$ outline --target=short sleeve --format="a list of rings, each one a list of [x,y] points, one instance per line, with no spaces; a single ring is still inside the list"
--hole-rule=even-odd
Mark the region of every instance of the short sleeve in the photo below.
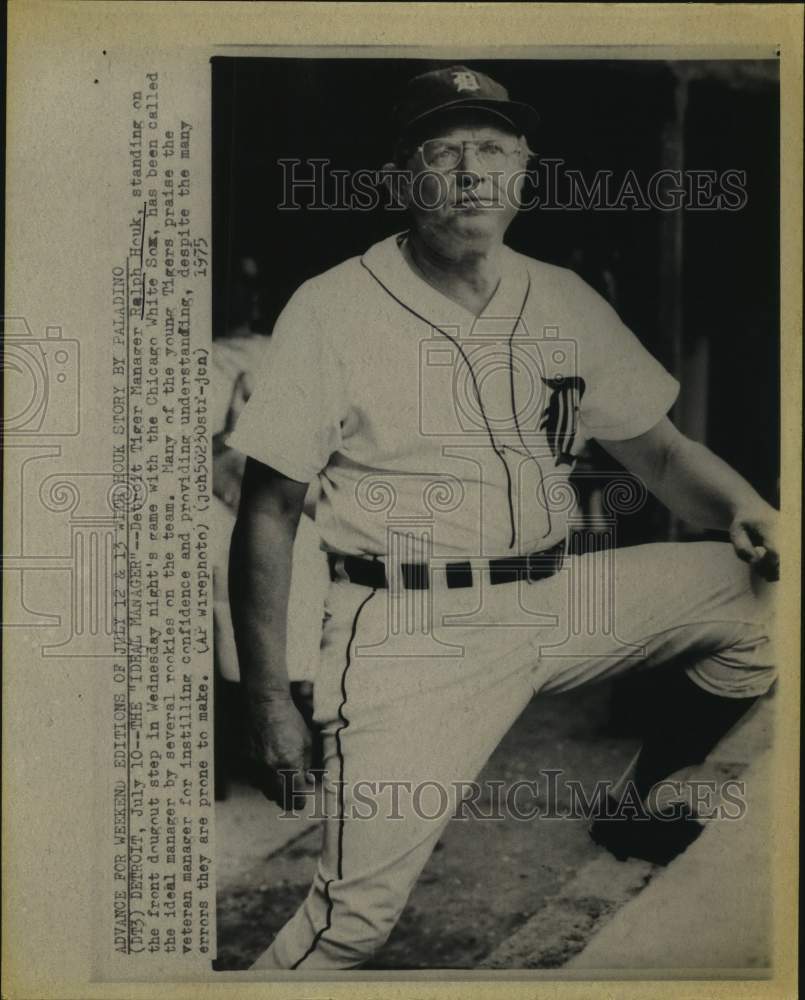
[[[260,369],[256,375],[254,391],[245,406],[229,439],[231,446],[297,481],[310,483],[327,464],[330,457],[340,447],[343,402],[342,371],[314,307],[314,294],[308,282],[297,290],[277,320]]]
[[[626,440],[640,435],[651,429],[668,413],[679,393],[679,383],[624,324],[609,304],[579,278],[576,301],[580,311],[580,320],[586,336],[579,345],[578,367],[585,380],[585,388],[580,407],[580,418],[588,436],[608,440]]]

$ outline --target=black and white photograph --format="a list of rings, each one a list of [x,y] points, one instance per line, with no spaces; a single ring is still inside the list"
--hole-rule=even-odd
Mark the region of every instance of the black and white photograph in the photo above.
[[[763,978],[773,963],[769,795],[776,705],[787,693],[775,651],[773,618],[780,567],[780,104],[778,52],[630,56],[626,48],[588,59],[563,50],[518,50],[440,54],[278,51],[276,55],[212,58],[214,560],[218,971],[336,973],[340,970],[539,970],[583,976],[591,970],[683,978]]]

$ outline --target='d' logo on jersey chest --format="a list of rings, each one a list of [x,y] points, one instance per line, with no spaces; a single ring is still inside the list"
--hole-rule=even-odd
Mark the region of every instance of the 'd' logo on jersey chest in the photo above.
[[[565,377],[559,376],[555,378],[542,379],[543,383],[550,391],[550,397],[540,420],[539,429],[545,433],[556,466],[574,464],[575,457],[572,451],[577,429],[579,407],[586,388],[585,380],[581,377],[575,376]]]

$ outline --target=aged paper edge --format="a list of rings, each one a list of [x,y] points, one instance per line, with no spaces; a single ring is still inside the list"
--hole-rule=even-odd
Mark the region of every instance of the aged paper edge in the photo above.
[[[237,47],[239,54],[261,54],[253,40],[264,38],[266,51],[278,45],[383,47],[409,46],[443,54],[448,52],[514,54],[522,37],[538,36],[534,54],[546,59],[548,46],[572,45],[566,54],[578,59],[635,46],[623,58],[643,57],[652,51],[661,58],[716,56],[732,45],[751,53],[781,49],[782,197],[781,226],[782,274],[783,429],[781,494],[785,518],[785,566],[779,602],[780,662],[788,669],[787,696],[780,706],[775,775],[776,830],[775,857],[775,978],[767,981],[629,981],[608,975],[597,983],[529,977],[516,973],[495,975],[493,982],[474,975],[461,976],[461,984],[425,974],[388,977],[379,987],[367,975],[304,983],[292,977],[272,986],[244,972],[192,986],[201,997],[222,995],[343,996],[510,996],[660,996],[795,996],[797,909],[798,756],[799,554],[801,423],[801,351],[802,9],[799,5],[619,4],[446,4],[130,3],[12,0],[9,9],[8,191],[13,200],[17,173],[25,165],[14,158],[14,142],[24,133],[29,107],[24,91],[38,58],[86,60],[89,73],[104,43],[160,60],[175,46],[205,48],[211,56]],[[190,983],[89,983],[82,920],[63,931],[73,937],[73,961],[54,967],[51,955],[26,947],[26,926],[44,919],[50,897],[76,892],[80,871],[66,863],[61,880],[38,881],[34,857],[4,856],[4,882],[22,880],[27,904],[9,911],[4,899],[4,995],[11,997],[186,997]],[[54,733],[26,699],[24,706],[6,703],[4,844],[25,842],[24,825],[42,823],[55,814],[70,818],[62,847],[67,854],[80,843],[90,817],[75,808],[79,791],[74,787],[24,788],[14,778],[14,757],[24,749],[14,739],[24,732],[26,746],[45,742],[53,754],[70,752],[70,734]],[[53,226],[53,239],[67,247],[69,234],[59,230],[59,208],[77,178],[57,171],[58,178],[37,203],[18,206],[36,222]],[[8,225],[7,311],[20,314],[30,304],[13,299],[18,273],[32,265],[25,251],[25,229]],[[69,111],[80,95],[62,91],[37,95],[51,103],[53,133],[71,128]],[[64,269],[69,272],[72,258],[64,256]],[[98,245],[99,263],[107,248]]]

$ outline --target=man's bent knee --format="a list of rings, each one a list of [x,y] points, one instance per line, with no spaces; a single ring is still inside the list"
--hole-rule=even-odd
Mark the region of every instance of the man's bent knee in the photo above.
[[[715,652],[709,654],[687,669],[687,674],[694,683],[713,694],[724,697],[749,698],[762,696],[770,690],[776,678],[775,657],[768,630],[760,626],[746,626],[734,642]]]
[[[322,970],[355,968],[367,961],[384,945],[405,904],[404,898],[371,898],[378,894],[369,888],[360,900],[351,898],[352,894],[341,894],[334,886],[332,895],[312,893],[292,918],[281,930],[271,946],[252,967],[259,968]]]

